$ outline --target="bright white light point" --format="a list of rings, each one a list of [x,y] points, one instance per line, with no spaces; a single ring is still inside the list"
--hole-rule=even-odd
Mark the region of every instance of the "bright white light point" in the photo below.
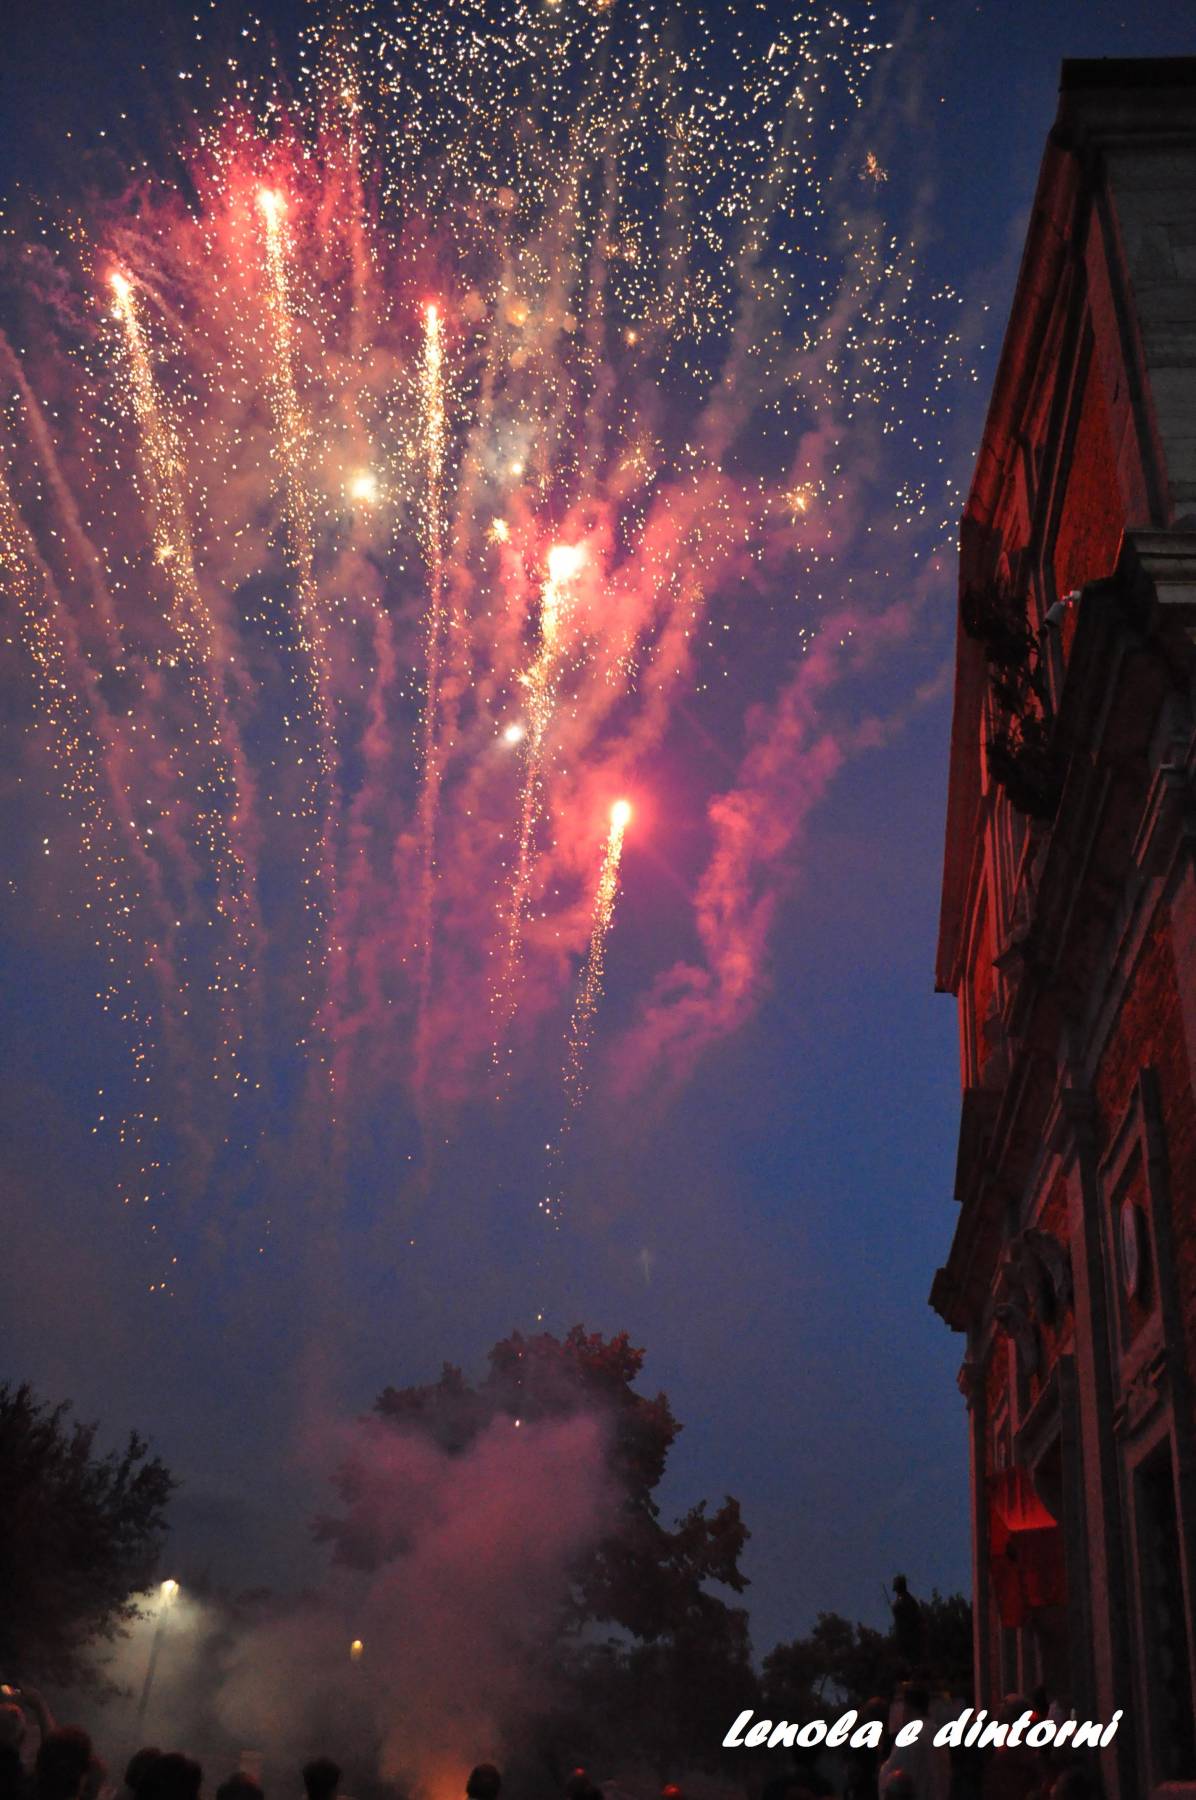
[[[285,209],[285,203],[284,198],[278,190],[263,188],[258,192],[258,205],[268,222],[275,223],[280,215]]]
[[[521,723],[513,722],[506,726],[502,734],[504,742],[513,745],[522,741],[525,735],[525,728]]]
[[[548,555],[547,563],[549,578],[555,585],[569,580],[578,574],[585,561],[585,552],[582,546],[556,545],[551,548]]]
[[[623,830],[629,822],[632,815],[632,806],[626,799],[620,799],[613,804],[611,810],[611,826],[617,830]]]
[[[506,520],[497,517],[492,520],[490,528],[490,535],[493,541],[504,542],[509,541],[510,531]]]
[[[179,1588],[178,1582],[172,1578],[162,1581],[160,1589],[161,1598],[167,1602],[172,1601],[177,1595]]]
[[[118,298],[124,300],[128,298],[130,291],[130,284],[126,276],[118,271],[114,271],[109,278],[110,286]]]
[[[425,317],[427,325],[431,327],[437,324],[439,319],[438,307],[436,303],[429,303],[425,309]]]
[[[510,473],[515,476],[522,475],[524,467],[522,461],[516,460],[510,464]]]
[[[349,495],[353,500],[372,505],[378,498],[378,490],[376,477],[367,471],[354,476],[349,483]]]
[[[363,1653],[363,1640],[354,1638],[349,1647],[351,1659],[355,1661],[360,1659]]]

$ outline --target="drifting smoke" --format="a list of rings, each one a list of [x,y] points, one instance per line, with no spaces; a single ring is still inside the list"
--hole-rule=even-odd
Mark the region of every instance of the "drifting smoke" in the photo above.
[[[757,1004],[768,975],[767,951],[776,909],[782,900],[808,817],[849,755],[881,744],[905,719],[905,704],[889,719],[865,718],[847,727],[828,718],[828,699],[847,674],[881,658],[910,635],[912,607],[901,602],[865,620],[855,613],[835,615],[771,704],[754,708],[747,723],[746,746],[733,788],[712,798],[707,809],[713,849],[693,896],[697,933],[703,956],[701,963],[680,961],[656,979],[624,1044],[615,1079],[622,1093],[640,1092],[653,1077],[666,1086],[680,1086],[708,1046],[739,1028]],[[924,703],[919,691],[912,705]]]
[[[265,1756],[268,1783],[294,1787],[300,1762],[323,1753],[345,1763],[348,1781],[378,1775],[430,1800],[459,1800],[470,1765],[522,1748],[521,1732],[550,1698],[550,1673],[574,1561],[594,1546],[611,1520],[602,1428],[592,1415],[578,1414],[561,1422],[496,1420],[460,1456],[382,1425],[359,1425],[334,1440],[360,1483],[354,1520],[375,1564],[367,1574],[335,1565],[317,1590],[286,1606],[260,1601],[248,1611],[194,1598],[184,1585],[167,1610],[158,1594],[148,1596],[147,1613],[104,1670],[131,1695],[99,1725],[108,1746],[134,1743],[133,1717],[156,1631],[166,1611],[144,1736],[164,1747],[188,1747],[214,1765],[248,1748]]]

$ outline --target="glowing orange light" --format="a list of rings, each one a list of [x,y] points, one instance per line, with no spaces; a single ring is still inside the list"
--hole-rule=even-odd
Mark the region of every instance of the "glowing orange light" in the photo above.
[[[612,805],[610,817],[612,828],[620,833],[624,830],[631,819],[633,810],[630,803],[625,799],[619,799]]]
[[[285,197],[276,189],[262,188],[258,194],[258,205],[269,224],[275,225],[281,215],[286,209]]]
[[[581,546],[560,544],[552,547],[548,553],[547,564],[549,579],[555,584],[561,584],[574,578],[580,571],[585,561],[585,549]]]
[[[349,484],[348,492],[351,499],[366,504],[373,504],[378,498],[378,486],[376,476],[368,471],[363,471],[352,478]]]

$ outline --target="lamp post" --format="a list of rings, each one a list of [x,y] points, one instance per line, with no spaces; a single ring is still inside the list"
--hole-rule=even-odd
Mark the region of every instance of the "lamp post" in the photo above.
[[[167,1616],[179,1593],[179,1583],[173,1579],[167,1579],[161,1583],[159,1591],[160,1602],[145,1677],[136,1714],[137,1732],[140,1737],[145,1721]]]

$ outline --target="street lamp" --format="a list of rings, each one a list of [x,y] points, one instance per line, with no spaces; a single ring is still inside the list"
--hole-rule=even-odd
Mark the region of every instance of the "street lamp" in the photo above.
[[[145,1676],[137,1711],[137,1731],[139,1736],[143,1730],[167,1616],[177,1597],[180,1583],[173,1579],[167,1579],[160,1584],[158,1613]]]

